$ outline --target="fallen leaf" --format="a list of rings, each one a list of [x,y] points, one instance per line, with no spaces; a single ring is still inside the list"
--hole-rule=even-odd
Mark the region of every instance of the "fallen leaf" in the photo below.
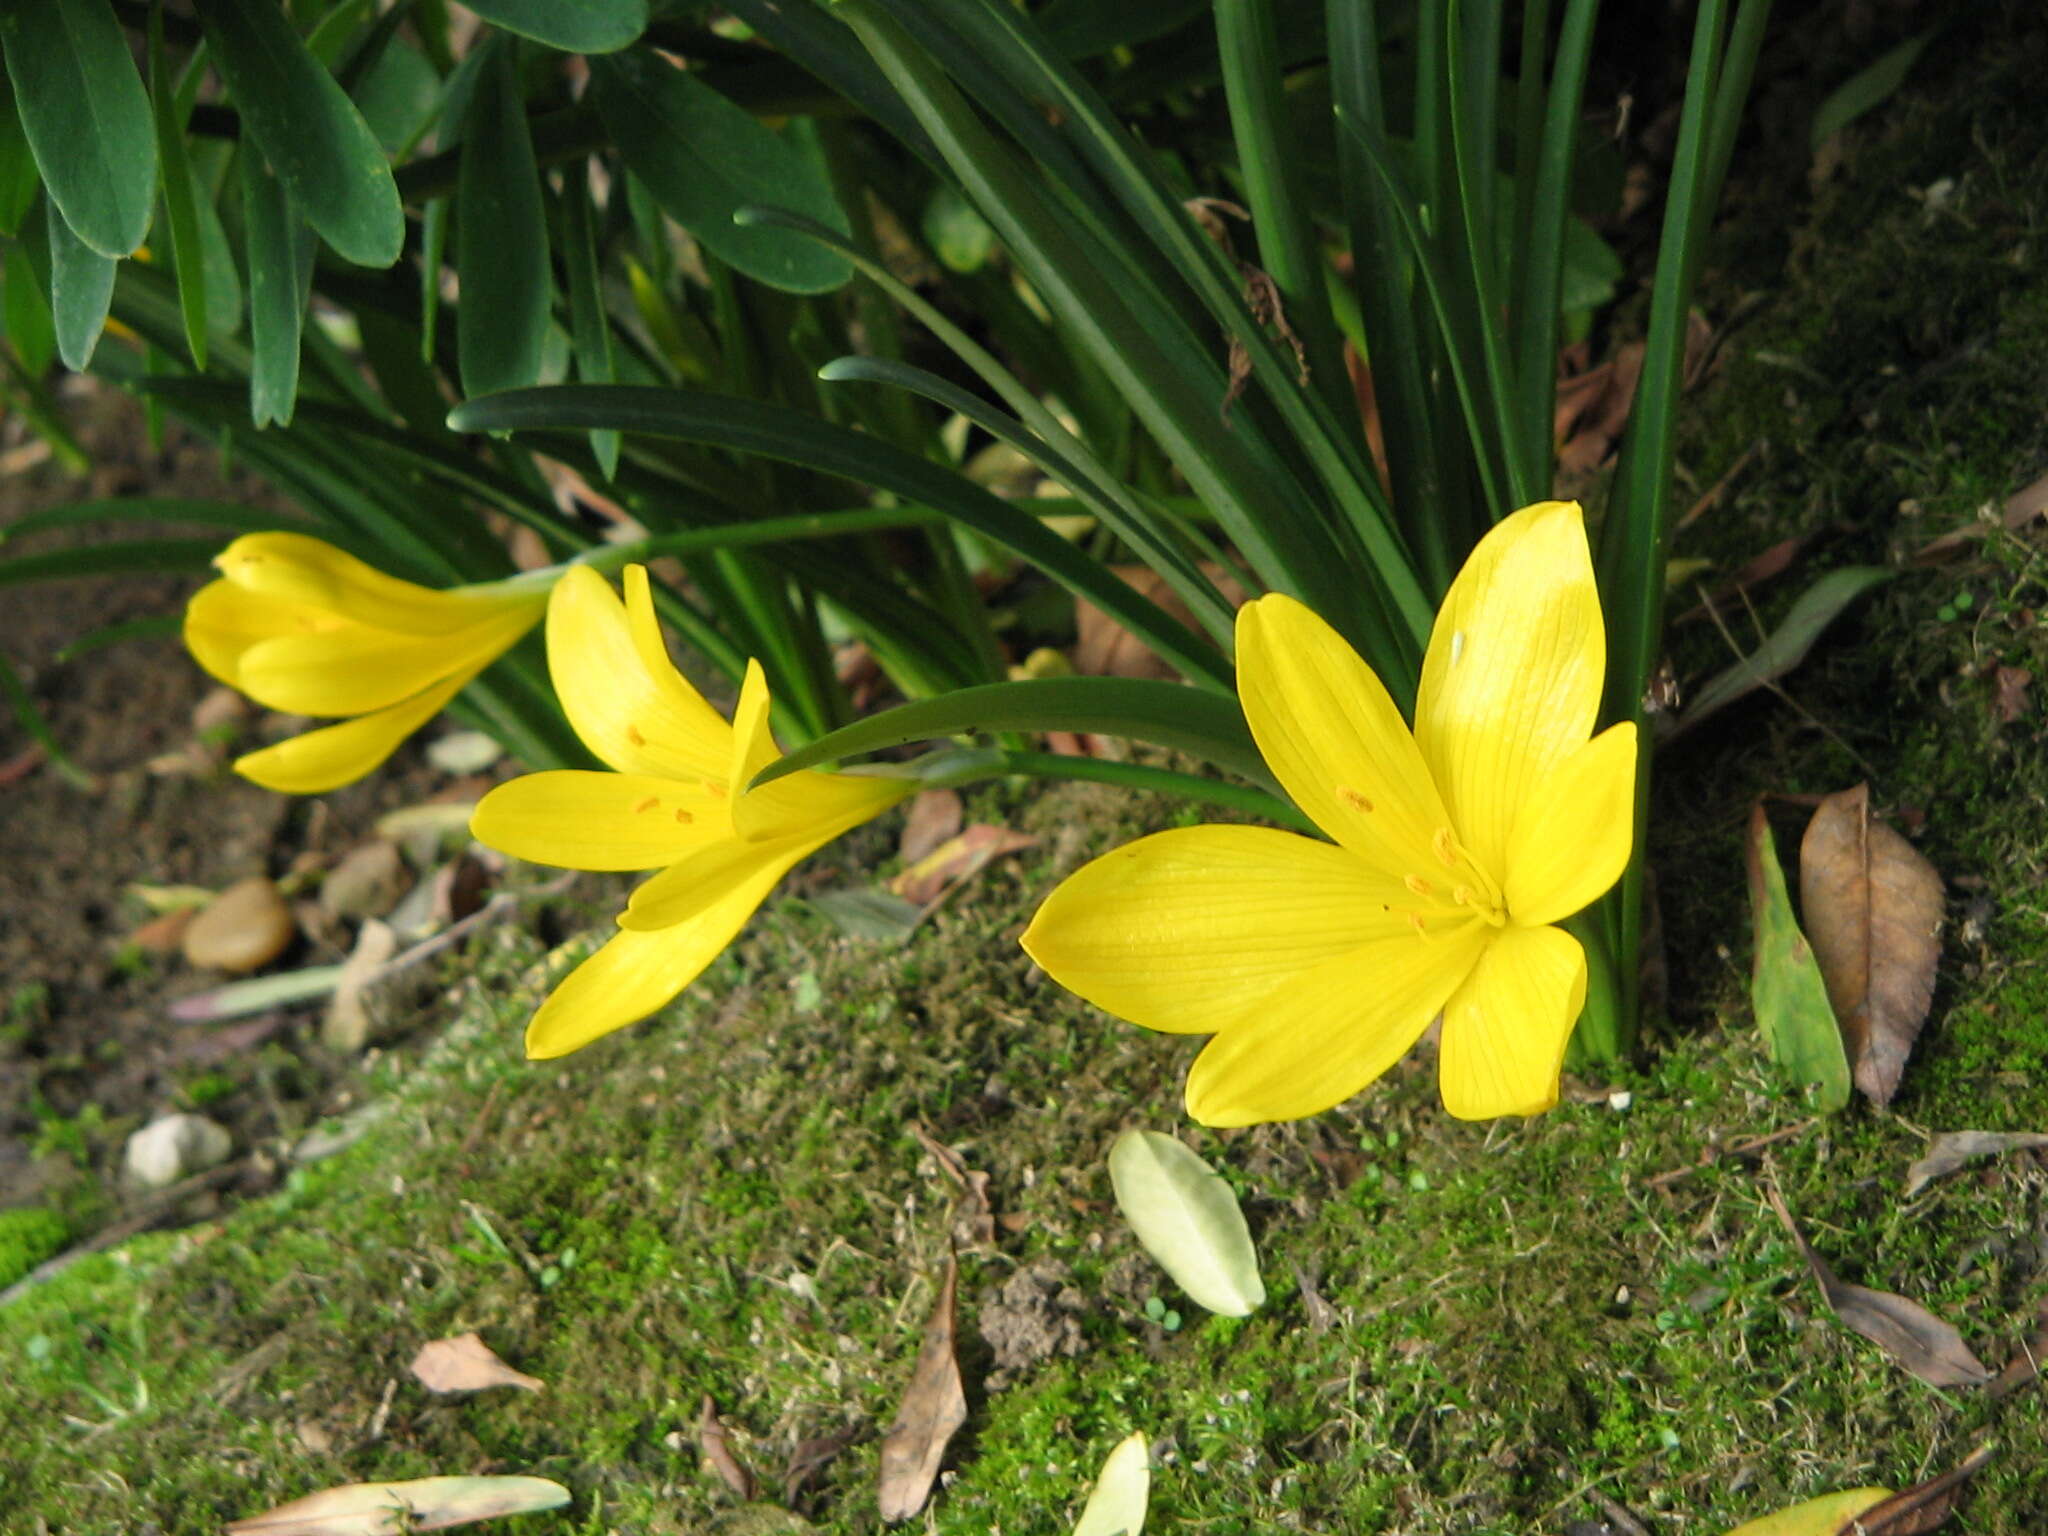
[[[1814,1107],[1831,1114],[1845,1108],[1852,1095],[1850,1068],[1842,1035],[1821,972],[1793,914],[1790,899],[1762,801],[1752,807],[1746,850],[1754,938],[1751,992],[1753,1010],[1769,1054],[1780,1075],[1807,1096]]]
[[[1904,837],[1869,813],[1867,784],[1823,798],[1810,823],[1801,845],[1801,906],[1806,928],[1847,1044],[1856,1087],[1880,1107],[1890,1103],[1932,1000],[1945,892],[1938,872]]]
[[[960,1192],[955,1214],[956,1230],[964,1229],[972,1243],[985,1245],[994,1243],[996,1222],[989,1193],[990,1177],[987,1172],[969,1168],[960,1156],[935,1138],[919,1121],[910,1124],[911,1132]]]
[[[928,905],[950,887],[964,882],[1002,854],[1035,846],[1037,838],[991,824],[976,824],[944,842],[888,882],[889,891],[920,906]]]
[[[1728,1532],[1725,1536],[1837,1536],[1845,1523],[1890,1496],[1890,1490],[1882,1487],[1865,1487],[1824,1495],[1746,1523]]]
[[[227,1525],[228,1536],[398,1536],[399,1532],[437,1530],[500,1516],[556,1509],[571,1501],[568,1489],[550,1480],[523,1476],[444,1476],[397,1482],[347,1485],[326,1490]]]
[[[1767,1198],[1806,1262],[1826,1302],[1843,1324],[1881,1347],[1913,1375],[1934,1387],[1982,1386],[1989,1382],[1992,1374],[1968,1348],[1956,1328],[1904,1297],[1841,1281],[1805,1239],[1775,1187],[1767,1186]]]
[[[1196,1303],[1222,1316],[1246,1316],[1264,1302],[1266,1295],[1249,1232],[1235,1194],[1204,1160],[1173,1136],[1132,1129],[1120,1135],[1107,1160],[1116,1201],[1143,1248]]]
[[[1935,1181],[1957,1171],[1977,1157],[2001,1154],[2008,1151],[2048,1147],[2048,1135],[2036,1133],[2000,1133],[1976,1131],[1942,1132],[1931,1139],[1927,1154],[1909,1166],[1905,1197],[1910,1198]]]
[[[957,1260],[949,1253],[937,1300],[926,1325],[910,1383],[880,1449],[878,1501],[882,1518],[891,1523],[910,1518],[923,1509],[939,1471],[948,1443],[967,1418],[967,1402],[956,1353]]]
[[[1992,1398],[2001,1398],[2037,1379],[2040,1374],[2044,1359],[2048,1359],[2048,1302],[2044,1302],[2038,1312],[2039,1326],[2032,1339],[2023,1343],[2018,1353],[2013,1356],[1987,1390]]]
[[[1895,572],[1883,567],[1848,567],[1826,573],[1800,594],[1780,624],[1753,651],[1694,691],[1692,704],[1678,720],[1673,734],[1688,730],[1732,702],[1792,671],[1802,662],[1823,631],[1858,597],[1893,578]]]
[[[915,930],[923,915],[921,907],[883,890],[868,888],[850,888],[806,896],[805,901],[850,937],[877,942],[901,942]]]
[[[916,863],[960,831],[963,823],[963,803],[958,793],[950,789],[940,788],[922,791],[910,801],[899,845],[899,856],[906,865]]]
[[[844,1450],[865,1440],[871,1431],[866,1422],[827,1434],[801,1439],[793,1446],[785,1469],[782,1492],[784,1503],[793,1505],[822,1470]]]
[[[2024,717],[2031,710],[2027,692],[2034,678],[2027,668],[2000,665],[1994,673],[1992,702],[1994,714],[2000,723],[2011,724]]]
[[[2044,474],[2008,497],[2001,510],[2001,521],[2008,530],[2018,531],[2034,521],[2048,515],[2048,474]]]
[[[1076,1525],[1072,1536],[1140,1536],[1146,1516],[1149,1496],[1149,1441],[1142,1432],[1135,1432],[1119,1443],[1110,1453]]]
[[[1180,672],[1094,604],[1079,599],[1075,605],[1076,641],[1072,651],[1073,667],[1084,675],[1166,680],[1178,680]],[[1111,567],[1111,573],[1159,606],[1168,615],[1191,628],[1197,627],[1191,611],[1165,579],[1149,566],[1132,564]],[[1202,562],[1201,572],[1234,609],[1246,602],[1247,592],[1233,574],[1214,562]]]
[[[697,1431],[698,1444],[704,1460],[734,1494],[744,1503],[755,1499],[757,1487],[753,1474],[739,1458],[732,1446],[729,1434],[719,1417],[713,1397],[706,1393],[702,1400]]]
[[[1706,593],[1702,601],[1670,621],[1671,628],[1707,619],[1728,599],[1763,584],[1788,570],[1812,537],[1811,533],[1784,538],[1753,557],[1720,584]]]
[[[430,1391],[445,1393],[468,1393],[506,1385],[538,1393],[545,1383],[510,1367],[473,1332],[430,1342],[420,1349],[408,1369]]]
[[[1950,1471],[1900,1491],[1844,1521],[1834,1536],[1919,1536],[1937,1529],[1948,1520],[1958,1491],[1990,1461],[1994,1447],[1984,1443]]]

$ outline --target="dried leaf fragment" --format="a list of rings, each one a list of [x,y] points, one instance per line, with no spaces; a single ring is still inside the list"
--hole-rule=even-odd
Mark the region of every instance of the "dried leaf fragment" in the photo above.
[[[1925,1536],[1947,1522],[1960,1489],[1990,1461],[1994,1448],[1990,1443],[1981,1445],[1949,1472],[1899,1491],[1843,1523],[1834,1536]]]
[[[893,1522],[910,1518],[922,1510],[936,1481],[947,1445],[967,1418],[967,1404],[956,1352],[958,1262],[950,1253],[937,1300],[926,1325],[910,1383],[880,1448],[879,1507],[883,1520]]]
[[[963,823],[963,803],[957,791],[944,788],[923,790],[910,801],[899,845],[899,855],[905,864],[914,864],[960,831]]]
[[[507,1385],[538,1393],[545,1386],[541,1380],[511,1368],[473,1332],[424,1344],[409,1366],[411,1372],[428,1390],[444,1393],[469,1393]]]
[[[713,1397],[706,1393],[702,1399],[697,1434],[699,1448],[705,1462],[742,1502],[751,1502],[757,1494],[756,1479],[733,1448],[729,1434],[719,1417]]]
[[[1766,1188],[1772,1207],[1805,1260],[1827,1304],[1845,1326],[1877,1344],[1913,1375],[1934,1387],[1983,1386],[1993,1375],[1962,1341],[1959,1331],[1906,1297],[1841,1281],[1805,1239],[1775,1187]]]
[[[1140,1536],[1147,1511],[1149,1496],[1149,1441],[1143,1432],[1135,1432],[1119,1443],[1110,1453],[1076,1525],[1072,1536]]]
[[[1848,1056],[1822,974],[1793,914],[1771,827],[1760,800],[1752,809],[1746,846],[1746,856],[1754,934],[1751,992],[1753,1010],[1771,1058],[1780,1075],[1809,1096],[1813,1107],[1830,1114],[1847,1107],[1852,1091]]]
[[[548,1479],[521,1476],[444,1476],[397,1482],[347,1485],[329,1489],[227,1525],[228,1536],[396,1536],[403,1531],[423,1532],[453,1527],[499,1516],[557,1509],[571,1500],[568,1489]]]
[[[1807,932],[1847,1043],[1856,1087],[1876,1104],[1886,1106],[1896,1092],[1908,1056],[1931,1006],[1945,891],[1938,872],[1902,835],[1870,815],[1867,783],[1822,799],[1801,845],[1801,906]]]
[[[951,887],[966,881],[1002,854],[1036,846],[1036,837],[991,824],[976,824],[944,842],[888,882],[889,891],[919,906],[929,905]]]
[[[1936,1134],[1931,1141],[1926,1155],[1909,1166],[1905,1196],[1910,1198],[1935,1181],[1959,1170],[1977,1157],[2003,1154],[2008,1151],[2048,1147],[2048,1134],[1961,1131]]]
[[[1266,1295],[1248,1228],[1233,1190],[1201,1157],[1171,1135],[1135,1130],[1124,1131],[1110,1151],[1109,1168],[1116,1200],[1143,1248],[1196,1303],[1223,1316],[1246,1316],[1264,1302]]]

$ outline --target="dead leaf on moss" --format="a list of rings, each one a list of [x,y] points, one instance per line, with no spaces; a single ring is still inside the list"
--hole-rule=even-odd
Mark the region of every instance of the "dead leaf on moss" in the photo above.
[[[1834,1536],[1923,1536],[1947,1523],[1960,1489],[1988,1463],[1995,1448],[1989,1444],[1981,1445],[1949,1472],[1899,1491],[1843,1523]]]
[[[899,856],[906,865],[914,864],[961,831],[964,805],[957,791],[941,788],[922,791],[910,801],[899,845]]]
[[[969,1168],[959,1154],[936,1139],[922,1123],[913,1121],[910,1126],[911,1132],[960,1192],[954,1216],[956,1234],[964,1233],[971,1244],[988,1245],[995,1241],[996,1222],[990,1193],[990,1176],[986,1171]]]
[[[324,1490],[260,1514],[229,1523],[227,1536],[396,1536],[400,1533],[438,1530],[502,1516],[558,1508],[570,1502],[569,1490],[551,1480],[521,1476],[444,1476],[397,1482],[347,1485]]]
[[[2034,679],[2030,669],[2001,665],[1994,672],[1992,705],[1995,716],[2001,724],[2014,724],[2030,712],[2028,689]]]
[[[545,1387],[541,1380],[511,1368],[473,1332],[427,1343],[420,1349],[408,1369],[430,1391],[445,1393],[469,1393],[507,1385],[536,1393]]]
[[[1932,1183],[1959,1170],[1977,1157],[1997,1155],[2010,1151],[2048,1147],[2048,1135],[2036,1133],[2000,1133],[1976,1131],[1942,1132],[1934,1136],[1925,1155],[1910,1165],[1904,1195],[1910,1198]]]
[[[976,824],[944,842],[888,882],[888,890],[918,906],[927,906],[951,887],[963,883],[1001,855],[1037,845],[1036,837],[991,824]]]
[[[956,1351],[958,1261],[949,1253],[937,1300],[927,1321],[912,1377],[898,1412],[881,1445],[878,1501],[882,1518],[891,1523],[914,1517],[926,1504],[950,1440],[967,1419],[967,1403]]]
[[[1935,1387],[1983,1386],[1993,1375],[1969,1349],[1956,1329],[1916,1303],[1897,1295],[1842,1281],[1805,1239],[1774,1185],[1767,1185],[1766,1193],[1772,1207],[1805,1260],[1827,1304],[1844,1325],[1880,1346],[1900,1365],[1921,1380]]]
[[[1989,1396],[2001,1398],[2037,1379],[2041,1372],[2043,1361],[2048,1359],[2048,1302],[2043,1302],[2037,1315],[2039,1326],[2031,1340],[2025,1341],[1988,1389]]]
[[[697,1432],[698,1445],[705,1462],[742,1502],[751,1502],[757,1494],[757,1484],[752,1472],[737,1455],[728,1432],[719,1417],[713,1397],[706,1393],[702,1399]]]
[[[1870,814],[1867,784],[1822,799],[1802,840],[1800,877],[1802,918],[1848,1046],[1855,1086],[1880,1107],[1890,1103],[1932,1000],[1945,892],[1939,873],[1903,836]]]
[[[782,1493],[784,1503],[794,1505],[820,1473],[843,1451],[866,1440],[872,1428],[864,1422],[823,1435],[801,1439],[792,1448],[784,1474]]]

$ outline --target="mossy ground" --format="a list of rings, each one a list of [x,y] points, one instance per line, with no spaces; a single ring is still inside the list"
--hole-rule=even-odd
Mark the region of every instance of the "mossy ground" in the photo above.
[[[1536,1120],[1471,1127],[1443,1116],[1423,1060],[1317,1121],[1221,1135],[1193,1132],[1178,1111],[1188,1045],[1106,1020],[1031,973],[1014,940],[1037,895],[1091,852],[1185,812],[1088,786],[984,796],[980,811],[1042,833],[1040,849],[992,869],[899,950],[847,939],[799,900],[775,902],[708,978],[666,1015],[560,1063],[525,1064],[516,1045],[543,951],[523,932],[500,933],[431,1020],[447,1037],[422,1064],[388,1063],[374,1089],[392,1109],[357,1146],[225,1218],[85,1261],[0,1316],[0,1526],[37,1532],[198,1531],[332,1483],[465,1471],[537,1472],[570,1485],[576,1503],[519,1530],[674,1532],[741,1528],[731,1497],[696,1461],[697,1406],[710,1393],[773,1497],[796,1441],[890,1420],[944,1261],[954,1194],[911,1126],[956,1148],[1015,1222],[962,1254],[962,1322],[974,1411],[930,1520],[939,1533],[1064,1530],[1104,1454],[1134,1427],[1155,1439],[1155,1530],[1530,1533],[1596,1517],[1595,1487],[1656,1531],[1710,1533],[1826,1489],[1929,1476],[1991,1434],[2000,1452],[1965,1499],[1964,1529],[2007,1536],[2048,1530],[2048,1399],[1928,1390],[1830,1318],[1763,1197],[1771,1180],[1844,1278],[1911,1296],[1954,1323],[1995,1368],[2032,1335],[2048,1281],[2048,1178],[2023,1156],[1902,1196],[1926,1129],[2048,1129],[2048,936],[2038,895],[2048,848],[2041,705],[2007,723],[1990,706],[1996,665],[2029,666],[2048,688],[2047,589],[2038,541],[1997,533],[1961,563],[1902,574],[1827,638],[1779,698],[1741,703],[1664,758],[1656,849],[1673,992],[1638,1064]],[[2038,231],[2048,212],[2048,130],[2025,85],[2048,67],[2038,20],[1949,33],[1817,204],[1765,309],[1727,340],[1725,372],[1695,403],[1685,462],[1702,486],[1762,437],[1763,463],[1680,544],[1730,565],[1779,537],[1839,525],[1758,606],[1767,624],[1820,569],[1897,558],[2048,468],[2048,301]],[[1919,840],[1956,895],[1934,1015],[1894,1110],[1816,1121],[1771,1079],[1748,1018],[1740,830],[1755,794],[1835,790],[1868,776],[1879,804],[1925,813]],[[1124,1124],[1180,1129],[1238,1185],[1256,1235],[1271,1300],[1243,1322],[1205,1317],[1136,1251],[1111,1202],[1102,1156]],[[1079,1353],[1046,1357],[991,1391],[976,1322],[1017,1268],[1043,1262],[1081,1297]],[[473,1328],[547,1390],[436,1401],[404,1371],[421,1342]],[[875,1530],[873,1438],[842,1452],[795,1502],[824,1529]],[[1675,642],[1684,671],[1717,666],[1721,640],[1695,625]],[[1701,1161],[1708,1148],[1784,1130],[1766,1158]],[[849,872],[886,855],[887,825],[844,850]],[[1187,1316],[1174,1332],[1147,1318],[1155,1296]]]

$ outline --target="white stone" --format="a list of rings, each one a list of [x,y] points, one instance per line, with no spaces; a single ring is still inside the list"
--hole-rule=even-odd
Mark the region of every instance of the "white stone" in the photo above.
[[[229,1130],[204,1116],[181,1112],[157,1119],[131,1135],[125,1147],[125,1167],[137,1183],[152,1190],[167,1187],[190,1175],[225,1162],[234,1144]]]

